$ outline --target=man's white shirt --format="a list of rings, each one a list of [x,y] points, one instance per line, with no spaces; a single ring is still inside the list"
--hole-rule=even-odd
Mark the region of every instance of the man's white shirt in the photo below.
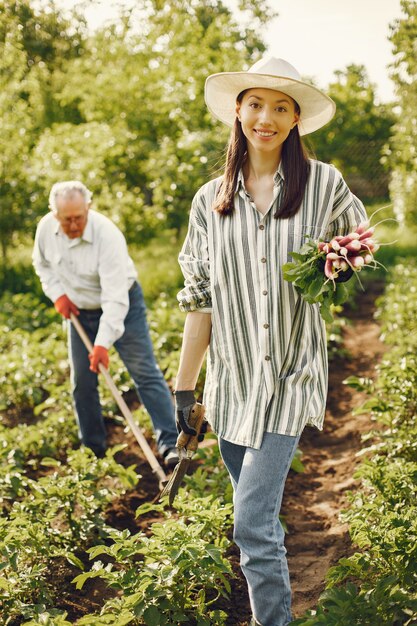
[[[45,294],[54,302],[65,293],[79,309],[103,309],[99,329],[94,343],[108,348],[124,334],[124,321],[129,308],[129,300],[128,291],[138,276],[133,262],[129,255],[125,238],[119,229],[111,220],[90,208],[88,215],[88,220],[82,236],[73,240],[66,236],[52,212],[44,216],[39,223],[37,228],[33,253],[33,263]]]

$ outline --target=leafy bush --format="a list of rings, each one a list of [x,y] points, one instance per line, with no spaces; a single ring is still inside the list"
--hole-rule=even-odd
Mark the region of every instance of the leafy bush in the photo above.
[[[212,495],[206,498],[179,499],[177,505],[182,516],[178,519],[167,511],[165,521],[152,524],[150,537],[142,532],[132,536],[127,530],[109,532],[114,544],[110,546],[98,546],[89,550],[92,560],[104,554],[113,560],[107,566],[99,560],[95,562],[91,571],[78,575],[74,581],[80,589],[88,578],[100,577],[123,594],[115,600],[109,600],[99,615],[89,615],[79,621],[80,626],[117,623],[117,616],[124,616],[124,623],[143,624],[150,626],[175,626],[179,623],[195,623],[201,626],[224,625],[226,615],[219,611],[212,611],[210,607],[221,596],[227,596],[230,591],[230,585],[226,576],[231,574],[231,568],[222,553],[228,544],[225,534],[226,529],[231,523],[231,505],[224,505]],[[144,505],[138,509],[137,515],[157,509],[162,512],[162,506]]]
[[[379,426],[364,438],[370,444],[361,453],[367,457],[354,476],[362,481],[362,490],[350,495],[350,508],[342,514],[342,519],[349,523],[352,540],[359,550],[349,557],[341,559],[328,573],[328,588],[320,599],[317,610],[292,622],[293,626],[344,625],[371,626],[378,624],[385,626],[410,626],[417,622],[417,369],[415,321],[417,317],[417,264],[408,262],[406,266],[399,264],[393,271],[384,296],[380,299],[377,317],[381,319],[386,343],[395,346],[383,359],[377,370],[377,381],[352,377],[345,382],[371,396],[355,413],[369,412]]]
[[[132,468],[124,468],[112,458],[119,448],[107,452],[105,459],[97,459],[91,451],[81,450],[71,453],[65,466],[55,459],[44,458],[42,463],[45,468],[53,468],[52,472],[36,481],[27,478],[27,494],[23,500],[15,502],[10,510],[8,518],[0,518],[0,554],[2,558],[0,580],[1,595],[0,606],[5,624],[17,618],[32,618],[53,605],[58,593],[51,571],[57,559],[67,559],[71,564],[83,569],[83,562],[74,554],[75,549],[79,554],[93,542],[97,542],[106,536],[108,529],[104,517],[104,509],[114,497],[135,486],[138,478]]]

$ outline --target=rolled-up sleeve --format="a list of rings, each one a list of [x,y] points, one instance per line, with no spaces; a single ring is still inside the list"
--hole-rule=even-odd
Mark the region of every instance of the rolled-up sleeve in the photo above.
[[[346,235],[350,232],[354,231],[360,223],[367,220],[367,215],[363,204],[350,190],[340,173],[339,173],[339,180],[336,187],[331,217],[325,237],[325,241],[330,241],[334,236],[341,235]]]
[[[179,262],[185,281],[185,286],[177,295],[180,308],[184,312],[210,308],[211,305],[210,267],[207,228],[206,206],[204,198],[201,194],[197,194],[194,199],[191,208],[188,231],[179,258]]]

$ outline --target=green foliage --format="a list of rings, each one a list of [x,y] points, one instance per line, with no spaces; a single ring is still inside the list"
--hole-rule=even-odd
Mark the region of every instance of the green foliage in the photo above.
[[[13,23],[11,28],[0,36],[0,113],[2,120],[2,131],[0,135],[0,241],[3,256],[2,261],[5,266],[7,259],[7,253],[13,233],[28,224],[27,216],[22,206],[29,204],[27,167],[32,140],[30,132],[33,126],[32,112],[30,104],[22,95],[32,88],[26,76],[26,58],[22,45],[22,34]],[[14,106],[9,106],[12,101]]]
[[[36,295],[38,299],[44,303],[50,303],[49,299],[43,294],[40,282],[33,269],[26,261],[15,261],[13,258],[11,266],[0,265],[0,287],[2,295],[0,299],[1,309],[3,305],[7,303],[9,293],[17,294],[18,293],[26,293],[30,292],[32,295]]]
[[[161,293],[148,315],[151,335],[158,363],[164,372],[165,376],[168,380],[174,379],[178,370],[180,353],[182,341],[182,337],[185,315],[179,309],[177,301],[172,299],[168,299],[165,293]]]
[[[7,327],[9,331],[15,330],[32,331],[41,328],[49,328],[52,324],[52,330],[56,332],[57,328],[57,323],[60,317],[53,308],[50,302],[46,303],[37,296],[30,293],[13,293],[5,291],[0,300],[0,325]]]
[[[415,122],[415,113],[417,106],[417,83],[415,79],[417,72],[417,63],[415,45],[417,34],[417,2],[413,0],[401,0],[402,17],[394,21],[391,27],[390,39],[394,49],[394,61],[392,65],[392,78],[396,86],[397,101],[400,108],[400,114],[394,128],[394,133],[387,152],[386,159],[393,170],[393,174],[390,189],[396,215],[402,224],[411,225],[417,225],[416,208],[417,186],[417,154],[416,150],[417,136],[417,128]]]
[[[150,536],[140,533],[132,536],[127,530],[109,532],[114,544],[110,546],[101,545],[90,550],[90,557],[94,559],[104,554],[113,560],[106,565],[100,561],[95,561],[92,569],[76,577],[74,581],[80,589],[89,578],[100,577],[121,593],[117,599],[108,601],[98,616],[89,616],[80,620],[80,625],[112,623],[111,616],[123,614],[134,623],[144,623],[150,626],[174,625],[191,620],[199,625],[224,624],[226,615],[211,610],[211,605],[221,596],[227,597],[230,592],[230,586],[226,576],[231,573],[230,566],[221,553],[228,544],[224,534],[231,521],[231,505],[224,505],[212,495],[206,498],[179,498],[180,518],[176,519],[167,511],[165,521],[152,524]],[[138,514],[146,513],[156,508],[161,511],[161,506],[144,505],[138,510]]]
[[[361,452],[366,458],[356,471],[355,478],[360,479],[363,487],[350,495],[350,505],[341,518],[349,523],[351,537],[359,551],[342,560],[328,572],[328,588],[321,598],[316,611],[293,622],[294,626],[317,626],[321,624],[342,626],[346,624],[399,626],[416,624],[417,617],[417,369],[415,321],[417,317],[417,264],[409,262],[394,269],[384,295],[379,302],[377,315],[382,321],[386,343],[394,346],[377,367],[378,378],[374,381],[366,378],[351,377],[345,382],[356,389],[367,393],[370,397],[356,412],[368,412],[380,426],[364,438],[370,444]]]
[[[47,468],[52,468],[51,472],[37,480],[27,479],[27,493],[25,497],[14,502],[7,517],[0,518],[0,584],[2,591],[0,605],[5,623],[12,623],[15,618],[37,618],[42,623],[40,614],[53,604],[56,597],[55,581],[51,573],[61,558],[79,568],[83,568],[82,562],[72,551],[79,552],[101,536],[105,538],[107,531],[103,511],[108,503],[116,496],[133,487],[138,479],[132,468],[124,468],[115,462],[113,455],[117,452],[117,448],[107,452],[105,459],[97,459],[90,451],[80,450],[69,454],[67,465],[63,465],[55,459],[45,458],[41,463]],[[65,617],[58,612],[59,624]],[[54,616],[51,612],[48,619]]]
[[[363,65],[349,65],[346,69],[335,72],[335,81],[329,84],[327,93],[336,103],[336,115],[330,123],[315,133],[310,141],[318,158],[326,162],[331,162],[342,171],[352,191],[363,200],[388,197],[388,168],[380,163],[395,120],[390,106],[376,104],[375,87],[370,82]]]
[[[40,328],[32,332],[18,329],[10,330],[7,326],[3,327],[0,339],[0,409],[18,405],[22,408],[33,408],[43,402],[50,396],[62,399],[68,394],[68,371],[67,352],[61,327],[56,321],[45,328]]]
[[[323,264],[325,253],[318,250],[317,242],[310,237],[302,247],[298,253],[291,253],[295,261],[286,263],[283,267],[283,275],[285,280],[293,283],[297,290],[309,304],[319,303],[321,315],[326,322],[330,324],[333,322],[333,315],[332,308],[340,305],[349,298],[349,290],[345,283],[336,283],[330,279],[326,279],[323,270]]]
[[[208,74],[233,67],[242,67],[265,49],[258,33],[270,14],[266,2],[245,2],[245,10],[257,16],[250,27],[240,25],[222,1],[189,3],[179,0],[168,3],[143,1],[137,3],[132,13],[95,32],[83,44],[83,52],[65,61],[65,72],[54,73],[54,102],[66,111],[78,111],[78,119],[60,117],[46,127],[32,153],[31,174],[38,182],[45,197],[51,184],[58,179],[74,177],[83,179],[93,190],[95,206],[119,224],[129,240],[142,243],[159,232],[161,227],[178,229],[186,223],[191,200],[200,185],[213,175],[213,166],[226,142],[227,129],[217,127],[206,110],[203,97],[205,79]]]
[[[2,249],[4,266],[7,261],[7,253],[16,233],[30,229],[39,208],[35,205],[39,192],[38,182],[31,174],[30,162],[33,147],[41,130],[61,117],[64,111],[54,104],[55,76],[60,73],[70,58],[79,54],[82,47],[82,22],[74,16],[72,20],[65,20],[52,1],[46,10],[36,10],[30,0],[1,0],[0,5],[0,114],[2,121],[2,131],[0,139],[0,242]]]

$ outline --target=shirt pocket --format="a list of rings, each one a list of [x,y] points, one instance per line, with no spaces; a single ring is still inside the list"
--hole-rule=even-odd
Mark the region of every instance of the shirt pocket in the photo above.
[[[62,265],[62,256],[60,252],[55,250],[47,250],[43,251],[44,257],[47,262],[52,268],[56,268]]]
[[[92,255],[78,254],[69,258],[69,261],[71,268],[77,276],[86,280],[93,281],[98,278],[98,264],[97,260]]]
[[[300,252],[300,250],[305,243],[311,239],[318,241],[322,239],[323,229],[319,227],[309,224],[294,224],[289,226],[288,233],[287,261],[293,261],[292,252]]]

